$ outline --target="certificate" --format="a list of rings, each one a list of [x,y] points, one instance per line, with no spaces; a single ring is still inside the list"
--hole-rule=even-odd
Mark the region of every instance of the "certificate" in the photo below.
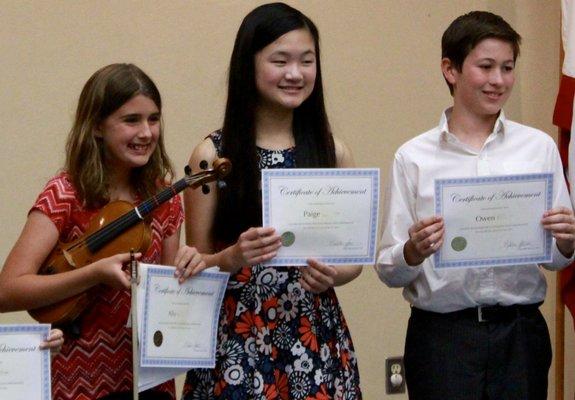
[[[50,349],[39,350],[39,344],[49,336],[50,324],[32,324],[30,325],[0,325],[0,399],[23,400],[35,399],[46,400],[51,400],[50,355]]]
[[[276,257],[265,264],[272,266],[307,265],[306,259],[311,258],[330,264],[373,264],[375,260],[379,205],[379,169],[352,169],[262,169],[262,199],[263,225],[274,227],[283,241]]]
[[[180,375],[185,374],[190,368],[172,368],[159,366],[157,367],[142,367],[141,362],[138,371],[138,390],[141,392],[161,384]],[[143,321],[144,311],[144,307],[143,307],[146,290],[146,279],[140,279],[137,291],[138,321]],[[140,276],[147,276],[147,271],[149,267],[157,267],[157,265],[139,263],[139,272]],[[138,323],[138,333],[139,343],[142,343],[143,333],[143,323]],[[129,318],[127,326],[131,328],[131,318]]]
[[[544,212],[552,207],[553,183],[553,173],[532,174],[455,179],[441,179],[435,181],[435,202],[436,214],[444,216],[445,236],[443,245],[434,255],[435,268],[483,267],[528,264],[550,262],[552,258],[551,248],[552,242],[551,232],[543,229],[540,221]]]
[[[142,367],[185,368],[213,368],[215,364],[215,352],[219,314],[229,275],[228,273],[205,271],[181,284],[174,277],[174,267],[157,266],[147,265],[147,269],[142,268],[142,278],[146,281],[143,303],[143,317],[140,323],[142,331],[140,347],[140,363]]]

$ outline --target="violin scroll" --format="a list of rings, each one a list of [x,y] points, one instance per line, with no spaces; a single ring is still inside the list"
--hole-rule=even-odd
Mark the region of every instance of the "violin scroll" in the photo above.
[[[199,166],[202,170],[202,171],[190,176],[191,170],[190,166],[186,166],[185,171],[187,176],[185,178],[189,187],[194,188],[201,186],[203,194],[208,194],[210,190],[206,183],[214,181],[219,181],[231,171],[232,165],[230,161],[226,158],[217,158],[212,164],[212,168],[207,170],[207,163],[204,159]]]

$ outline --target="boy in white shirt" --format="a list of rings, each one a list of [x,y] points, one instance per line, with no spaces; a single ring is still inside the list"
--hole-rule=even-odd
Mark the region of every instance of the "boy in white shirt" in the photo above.
[[[453,97],[453,106],[444,112],[437,127],[407,142],[396,151],[384,217],[384,225],[376,269],[381,280],[391,287],[404,287],[403,294],[412,306],[405,347],[406,381],[410,399],[498,399],[547,399],[547,372],[551,362],[551,348],[547,326],[538,308],[545,298],[546,283],[538,265],[510,266],[440,270],[434,268],[432,255],[443,244],[445,233],[443,217],[434,214],[434,179],[549,172],[554,174],[553,206],[541,218],[541,224],[553,234],[553,262],[541,266],[556,271],[571,262],[575,246],[575,222],[556,145],[546,133],[505,119],[502,109],[511,92],[515,78],[515,63],[519,53],[520,36],[500,17],[488,12],[475,11],[459,17],[451,23],[442,38],[442,71]]]

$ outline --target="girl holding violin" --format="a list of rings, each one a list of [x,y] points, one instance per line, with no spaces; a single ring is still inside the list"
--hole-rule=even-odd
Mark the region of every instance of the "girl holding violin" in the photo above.
[[[131,399],[132,377],[131,347],[132,333],[126,325],[130,309],[130,276],[124,265],[130,260],[129,248],[67,272],[48,275],[38,275],[41,266],[58,242],[71,242],[87,231],[91,219],[105,218],[104,214],[123,202],[136,204],[158,193],[174,175],[164,147],[161,114],[161,96],[154,83],[142,70],[131,64],[111,64],[97,71],[84,86],[79,100],[74,123],[67,141],[65,169],[49,181],[31,209],[21,235],[9,255],[0,275],[0,311],[28,310],[53,304],[89,290],[90,304],[75,322],[77,333],[68,336],[60,352],[52,360],[52,387],[54,400]],[[148,223],[151,228],[151,245],[134,256],[143,262],[176,265],[180,281],[186,279],[194,268],[204,266],[201,255],[193,248],[179,245],[179,230],[183,217],[180,197],[174,196],[151,212]],[[141,399],[175,399],[174,381],[170,381],[139,395]]]
[[[361,398],[358,368],[350,333],[333,287],[342,285],[356,278],[362,270],[360,266],[331,266],[310,258],[306,267],[264,267],[261,263],[274,257],[281,245],[280,237],[272,227],[261,227],[260,169],[265,168],[324,167],[352,167],[354,163],[350,152],[344,143],[332,136],[325,111],[321,75],[318,31],[313,22],[299,11],[281,2],[259,6],[247,15],[240,26],[231,58],[226,112],[222,129],[211,134],[193,150],[189,164],[194,171],[201,161],[227,157],[234,167],[227,179],[227,189],[218,191],[215,186],[206,197],[189,190],[184,194],[186,213],[186,240],[204,254],[206,266],[216,265],[231,274],[220,316],[215,370],[196,369],[189,371],[184,389],[184,399],[296,399]],[[193,275],[206,267],[198,264]]]

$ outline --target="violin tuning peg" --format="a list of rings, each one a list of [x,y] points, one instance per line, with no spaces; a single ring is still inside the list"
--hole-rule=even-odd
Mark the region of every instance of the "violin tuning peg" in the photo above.
[[[202,187],[202,193],[204,194],[208,194],[210,193],[210,189],[208,185],[207,184],[203,184]]]
[[[184,171],[186,175],[191,175],[191,167],[188,165],[187,165],[184,167]]]
[[[225,189],[227,187],[227,183],[225,181],[219,180],[218,179],[217,184],[218,189]]]
[[[207,169],[208,168],[208,164],[206,160],[202,160],[199,165],[199,167],[203,170]]]

